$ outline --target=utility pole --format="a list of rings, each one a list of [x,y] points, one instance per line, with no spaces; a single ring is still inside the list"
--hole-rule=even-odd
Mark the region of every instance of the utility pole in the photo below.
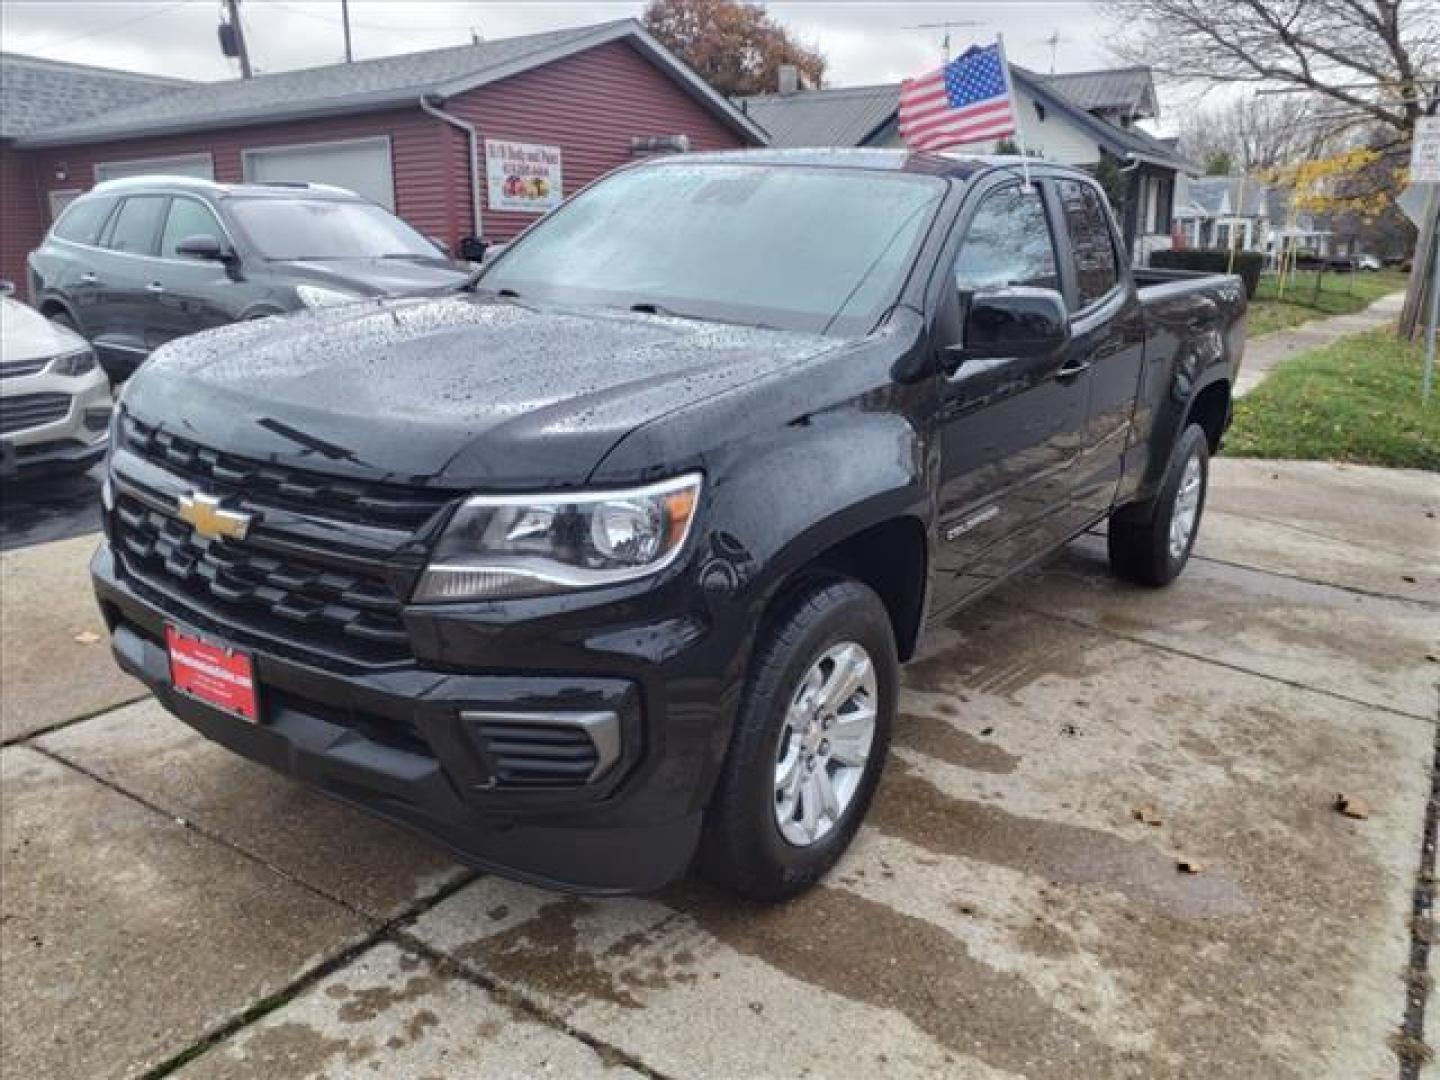
[[[343,31],[344,29],[344,40],[345,62],[349,63],[353,62],[351,31],[349,16],[348,0],[341,0]]]
[[[239,12],[239,0],[224,0],[235,48],[235,52],[240,64],[242,78],[249,79],[253,75]]]

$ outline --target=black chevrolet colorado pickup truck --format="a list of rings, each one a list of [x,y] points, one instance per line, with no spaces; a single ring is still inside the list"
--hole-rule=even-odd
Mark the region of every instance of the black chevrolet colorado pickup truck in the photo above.
[[[752,897],[784,898],[819,878],[852,840],[877,784],[896,712],[899,664],[914,654],[923,629],[1107,517],[1114,572],[1150,586],[1169,583],[1187,562],[1204,502],[1208,461],[1226,429],[1243,341],[1245,300],[1239,279],[1133,271],[1101,190],[1086,173],[1055,166],[878,151],[702,153],[627,167],[596,183],[532,228],[457,293],[367,301],[214,330],[158,349],[121,396],[104,492],[106,534],[92,573],[119,662],[183,720],[229,748],[444,843],[472,863],[542,884],[595,893],[653,890],[689,867]]]

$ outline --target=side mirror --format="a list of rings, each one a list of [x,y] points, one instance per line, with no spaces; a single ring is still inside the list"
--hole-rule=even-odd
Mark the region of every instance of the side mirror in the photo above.
[[[197,234],[185,238],[176,245],[176,254],[203,260],[227,262],[234,258],[233,251],[214,236],[209,234]]]
[[[1063,297],[1054,289],[1014,286],[1002,289],[977,292],[971,299],[966,316],[962,349],[964,356],[978,358],[1033,358],[1053,354],[1068,344],[1070,337],[1069,315]]]
[[[475,236],[465,236],[459,242],[457,252],[460,259],[468,262],[479,263],[483,262],[486,251],[489,245],[487,241]]]

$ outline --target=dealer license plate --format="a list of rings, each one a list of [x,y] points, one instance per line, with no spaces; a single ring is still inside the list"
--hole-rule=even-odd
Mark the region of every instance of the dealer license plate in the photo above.
[[[245,653],[207,641],[167,624],[166,633],[172,682],[177,691],[213,707],[251,722],[259,722],[258,697],[251,657]]]

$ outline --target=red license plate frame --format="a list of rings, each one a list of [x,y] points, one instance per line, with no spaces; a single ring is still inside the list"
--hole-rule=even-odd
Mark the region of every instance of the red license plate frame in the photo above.
[[[166,625],[166,640],[172,686],[180,694],[250,723],[258,723],[260,718],[258,686],[255,679],[253,658],[246,653],[171,624]]]

